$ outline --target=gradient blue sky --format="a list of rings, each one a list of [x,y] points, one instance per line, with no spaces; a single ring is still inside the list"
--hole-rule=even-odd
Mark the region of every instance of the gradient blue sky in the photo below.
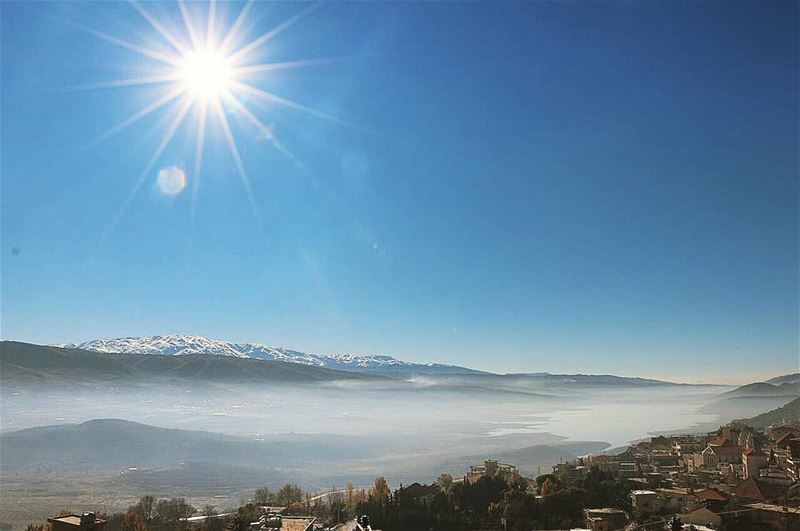
[[[612,373],[701,381],[741,381],[798,370],[798,7],[797,3],[338,3],[324,4],[268,44],[262,58],[273,61],[339,56],[333,63],[266,74],[258,85],[357,125],[352,127],[254,101],[248,102],[301,162],[293,162],[231,114],[232,123],[262,219],[254,217],[218,127],[210,126],[195,218],[190,217],[195,131],[192,122],[179,131],[107,239],[103,237],[165,130],[166,113],[158,113],[98,144],[94,139],[157,96],[155,87],[87,91],[68,88],[141,73],[153,62],[74,27],[73,22],[154,46],[165,44],[130,5],[122,3],[2,3],[2,338],[44,343],[178,332],[231,340],[261,342],[315,352],[384,353],[411,361],[452,363],[490,370]],[[302,3],[255,4],[249,36],[255,37],[304,8]],[[187,169],[189,187],[173,199],[157,192],[157,169],[175,165]],[[173,4],[146,5],[168,25],[181,21]],[[232,15],[241,3],[224,7]]]

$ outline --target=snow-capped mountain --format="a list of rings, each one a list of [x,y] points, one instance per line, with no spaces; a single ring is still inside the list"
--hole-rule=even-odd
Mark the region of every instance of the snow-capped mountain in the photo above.
[[[161,336],[133,337],[95,340],[78,343],[61,344],[56,346],[108,353],[127,353],[147,355],[180,355],[195,354],[216,355],[279,361],[309,365],[339,370],[365,372],[411,372],[428,373],[433,372],[466,373],[479,372],[469,369],[447,365],[407,363],[390,356],[378,355],[330,354],[326,355],[312,354],[288,349],[252,343],[235,343],[188,335],[166,335]]]

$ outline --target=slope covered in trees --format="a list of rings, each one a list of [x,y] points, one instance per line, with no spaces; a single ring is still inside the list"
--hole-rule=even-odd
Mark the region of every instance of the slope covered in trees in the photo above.
[[[303,464],[311,454],[318,460],[336,460],[350,457],[353,450],[352,441],[338,439],[333,436],[314,438],[305,437],[301,439],[286,435],[274,440],[257,440],[208,432],[161,428],[123,420],[101,419],[82,423],[39,427],[0,434],[4,470],[23,470],[33,467],[51,466],[68,467],[78,470],[86,468],[121,468],[129,466],[162,466],[188,462],[206,462],[230,466],[254,467],[278,464],[296,466]],[[358,448],[359,452],[369,455],[369,448]]]
[[[742,421],[748,425],[758,428],[781,425],[785,423],[800,421],[800,398],[796,398],[783,406]]]

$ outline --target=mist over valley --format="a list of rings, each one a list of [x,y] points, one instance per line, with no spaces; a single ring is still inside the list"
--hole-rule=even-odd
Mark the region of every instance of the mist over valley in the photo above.
[[[441,473],[463,474],[471,465],[490,457],[515,463],[525,475],[536,476],[560,461],[625,445],[653,433],[711,429],[733,418],[758,414],[792,400],[782,395],[768,396],[724,386],[693,385],[611,376],[528,374],[501,375],[444,367],[440,372],[422,364],[419,372],[342,371],[313,364],[198,353],[175,355],[111,353],[3,341],[0,353],[2,410],[0,444],[4,490],[3,512],[21,520],[43,514],[64,496],[88,507],[100,497],[106,506],[122,509],[144,491],[163,496],[180,495],[199,502],[234,503],[257,487],[291,482],[319,492],[347,482],[365,483],[382,474],[393,484],[434,479]],[[39,500],[26,512],[16,502],[30,497],[34,488]]]

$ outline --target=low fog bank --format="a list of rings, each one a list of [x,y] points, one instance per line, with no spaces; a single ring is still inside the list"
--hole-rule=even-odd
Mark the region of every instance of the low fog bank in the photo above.
[[[550,388],[529,383],[492,387],[486,382],[470,382],[460,378],[425,378],[424,382],[388,380],[375,382],[326,382],[318,384],[286,384],[278,383],[226,385],[210,382],[157,384],[62,386],[11,383],[0,390],[3,411],[0,430],[7,431],[54,424],[75,423],[104,418],[123,419],[155,426],[206,431],[257,438],[290,433],[336,435],[372,438],[396,451],[450,452],[459,445],[511,448],[551,441],[553,437],[577,440],[602,440],[618,446],[657,430],[681,429],[702,422],[716,422],[717,413],[709,409],[724,388],[697,386],[633,387]],[[659,415],[652,415],[652,404],[659,404]]]
[[[205,382],[197,385],[63,386],[11,385],[0,389],[3,413],[0,423],[3,434],[39,426],[78,424],[95,419],[120,419],[154,427],[195,430],[234,437],[251,445],[240,457],[229,450],[205,455],[184,454],[160,461],[149,461],[124,437],[114,443],[121,453],[111,460],[86,463],[95,469],[135,466],[170,466],[189,461],[211,462],[271,472],[284,471],[297,483],[329,485],[336,481],[379,475],[422,481],[432,481],[441,471],[460,475],[469,463],[534,447],[524,459],[530,464],[527,471],[559,461],[550,448],[585,440],[594,445],[582,453],[623,445],[657,431],[681,430],[703,424],[715,424],[721,419],[707,408],[718,399],[720,388],[675,386],[623,389],[615,387],[563,390],[557,396],[552,389],[492,389],[485,385],[473,386],[446,378],[435,381],[428,378],[424,384],[406,381],[356,382],[330,382],[298,385],[274,384],[229,386]],[[0,452],[0,466],[4,470],[19,469],[22,457]],[[65,467],[77,460],[67,452],[62,455]],[[653,404],[658,404],[658,415],[653,415]]]

